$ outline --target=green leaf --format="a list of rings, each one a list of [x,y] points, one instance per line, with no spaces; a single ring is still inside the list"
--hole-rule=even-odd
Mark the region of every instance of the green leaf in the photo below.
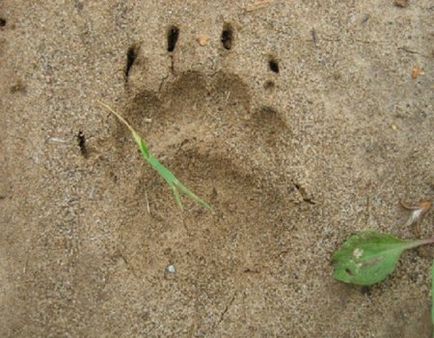
[[[334,255],[333,260],[335,268],[334,276],[337,280],[348,283],[367,286],[383,281],[390,274],[394,271],[399,258],[403,251],[426,243],[426,241],[407,241],[396,238],[390,235],[373,232],[365,232],[351,236]]]

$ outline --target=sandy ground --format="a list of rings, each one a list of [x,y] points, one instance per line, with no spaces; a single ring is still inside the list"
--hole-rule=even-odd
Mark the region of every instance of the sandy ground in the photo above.
[[[399,198],[411,202],[434,197],[433,144],[433,1],[410,0],[407,7],[394,6],[393,0],[193,1],[22,1],[0,0],[0,145],[0,337],[99,337],[156,336],[263,337],[430,337],[430,268],[433,250],[417,250],[404,254],[394,275],[381,285],[361,289],[333,281],[330,256],[351,233],[372,228],[406,238],[432,236],[433,214],[429,215],[418,231],[401,226],[407,215],[397,207]],[[168,187],[142,160],[126,129],[97,103],[101,99],[122,113],[143,135],[158,158],[184,182],[214,207],[211,213],[185,200],[185,210],[180,212]],[[81,149],[76,138],[81,130],[83,136]],[[164,270],[174,264],[176,274]]]

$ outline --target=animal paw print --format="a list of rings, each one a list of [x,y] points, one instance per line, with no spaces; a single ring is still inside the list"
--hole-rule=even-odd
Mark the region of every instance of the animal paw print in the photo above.
[[[175,25],[169,26],[166,33],[165,51],[160,51],[160,58],[150,54],[144,43],[135,43],[128,49],[125,70],[127,94],[125,111],[127,115],[139,129],[146,130],[145,137],[151,145],[162,145],[161,140],[171,138],[171,144],[190,141],[194,138],[200,140],[213,134],[215,139],[220,137],[238,148],[247,143],[250,148],[263,148],[267,144],[273,146],[288,129],[285,119],[279,111],[279,104],[282,100],[276,84],[279,80],[280,66],[278,58],[266,54],[262,80],[240,72],[236,62],[237,34],[232,24],[223,22],[220,36],[215,37],[215,43],[204,46],[197,44],[194,36],[185,36],[182,29]],[[195,129],[195,133],[190,133],[191,129]],[[263,86],[257,87],[261,81]]]
[[[173,25],[161,36],[165,43],[158,56],[152,55],[144,43],[134,43],[126,53],[124,109],[120,111],[148,143],[151,150],[170,170],[196,193],[213,206],[214,213],[208,212],[185,200],[188,217],[182,216],[165,185],[155,172],[145,169],[134,180],[134,174],[129,178],[133,183],[126,202],[130,224],[120,230],[127,257],[133,269],[141,273],[164,270],[162,263],[178,258],[178,265],[194,274],[201,265],[208,273],[206,278],[220,279],[222,270],[235,274],[245,271],[254,271],[267,264],[282,250],[282,235],[291,230],[289,213],[291,200],[284,178],[271,176],[269,172],[281,154],[276,150],[289,134],[289,128],[279,110],[279,101],[275,99],[282,67],[277,58],[268,56],[264,60],[262,80],[238,71],[236,64],[240,38],[233,24],[223,23],[220,34],[211,38],[205,47],[197,43],[194,34],[190,35],[181,27]],[[115,137],[119,141],[120,156],[131,152],[132,143],[128,132],[120,125]],[[230,248],[232,255],[221,257],[221,248]],[[133,172],[128,167],[123,170]]]

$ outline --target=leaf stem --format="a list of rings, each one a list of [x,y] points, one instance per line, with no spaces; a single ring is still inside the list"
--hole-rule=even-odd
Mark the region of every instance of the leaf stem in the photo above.
[[[418,240],[414,241],[408,244],[407,249],[415,248],[420,246],[425,245],[434,244],[434,237],[428,239]]]

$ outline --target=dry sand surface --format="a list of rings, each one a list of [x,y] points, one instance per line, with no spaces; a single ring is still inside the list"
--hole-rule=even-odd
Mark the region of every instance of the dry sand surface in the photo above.
[[[398,7],[393,0],[183,1],[4,0],[0,2],[0,179],[0,337],[154,337],[158,336],[259,337],[431,337],[430,265],[434,254],[430,247],[404,254],[395,273],[386,282],[368,289],[341,284],[332,278],[331,255],[350,234],[369,228],[407,238],[432,236],[433,213],[416,229],[401,226],[407,215],[397,206],[400,198],[412,203],[434,195],[433,89],[434,8],[432,0],[399,1]],[[165,182],[145,164],[127,130],[96,101],[101,99],[127,118],[148,142],[154,154],[188,186],[213,206],[212,213],[184,199],[185,210],[181,212]],[[165,270],[173,264],[176,274]]]

